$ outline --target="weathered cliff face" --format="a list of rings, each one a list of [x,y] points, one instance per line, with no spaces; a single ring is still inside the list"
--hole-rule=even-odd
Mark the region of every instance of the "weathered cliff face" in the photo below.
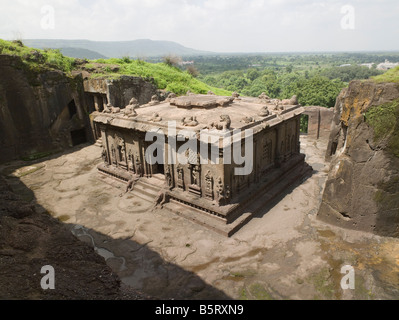
[[[78,78],[72,79],[59,71],[49,71],[38,74],[27,70],[19,57],[0,54],[0,162],[8,161],[41,152],[45,152],[62,149],[90,140],[92,136],[88,114],[85,108],[82,80]]]
[[[331,169],[326,186],[318,216],[323,221],[343,227],[371,232],[386,236],[399,237],[399,84],[353,81],[339,96],[335,107],[333,125],[326,157],[331,160]]]
[[[102,111],[105,105],[109,103],[114,107],[125,108],[129,103],[132,98],[136,98],[139,104],[142,105],[146,104],[151,101],[152,97],[160,94],[155,85],[139,77],[124,76],[118,79],[88,79],[84,81],[84,89],[86,96],[86,103],[90,111]]]

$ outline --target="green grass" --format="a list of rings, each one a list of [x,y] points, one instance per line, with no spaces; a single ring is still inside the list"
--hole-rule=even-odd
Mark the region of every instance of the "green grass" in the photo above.
[[[322,270],[317,273],[310,276],[309,278],[310,280],[313,284],[318,293],[322,295],[324,297],[322,298],[332,299],[334,295],[335,292],[334,287],[331,281],[331,275],[328,269],[329,268],[323,268]]]
[[[16,42],[7,41],[0,39],[0,54],[19,56],[22,60],[24,67],[28,70],[33,72],[38,73],[48,70],[55,69],[68,73],[72,71],[74,67],[75,58],[66,57],[58,50],[51,49],[45,50],[36,49],[24,46],[21,42],[14,41]]]
[[[263,285],[259,283],[255,283],[251,285],[250,285],[248,289],[244,287],[241,288],[238,293],[239,297],[238,299],[243,301],[244,300],[252,300],[265,301],[269,301],[274,300],[274,299],[271,294],[267,291]]]
[[[164,89],[175,93],[181,95],[185,94],[189,91],[199,94],[205,94],[211,91],[218,95],[226,95],[230,96],[232,92],[210,86],[191,76],[187,71],[183,71],[178,68],[162,63],[155,64],[146,62],[142,60],[131,60],[126,57],[121,59],[101,59],[90,61],[84,66],[87,68],[95,68],[95,63],[99,63],[104,64],[101,69],[92,74],[92,78],[100,78],[117,79],[124,75],[141,77],[145,79],[153,79],[154,82],[158,89]],[[60,51],[51,49],[41,50],[24,46],[22,42],[14,41],[13,42],[0,39],[0,54],[19,56],[23,62],[20,67],[27,71],[32,85],[35,85],[38,74],[50,70],[60,70],[68,74],[76,68],[75,63],[76,59],[64,56]],[[112,72],[111,64],[120,66],[120,70],[116,72]]]
[[[256,300],[274,300],[270,293],[260,284],[259,283],[255,283],[250,286],[249,290],[252,296],[255,297]]]
[[[399,99],[398,99],[388,103],[379,106],[373,107],[366,113],[366,122],[373,128],[374,132],[374,139],[376,143],[388,137],[388,149],[397,157],[399,157]]]
[[[48,152],[43,152],[32,154],[28,156],[22,158],[22,160],[28,162],[37,160],[45,158],[50,156],[59,151],[50,151]]]
[[[120,65],[120,70],[115,73],[110,72],[102,73],[100,77],[104,77],[120,75],[124,75],[141,77],[145,79],[154,79],[154,82],[158,89],[164,89],[175,93],[179,95],[185,94],[189,91],[199,94],[205,94],[211,91],[218,95],[232,95],[230,91],[212,87],[194,78],[187,72],[166,64],[164,63],[148,63],[141,60],[113,59],[103,60],[105,59],[100,59],[93,62],[114,65]],[[99,75],[94,75],[94,77],[99,77]]]
[[[376,82],[379,83],[386,82],[390,82],[399,83],[399,65],[398,67],[388,70],[387,72],[381,75],[373,77],[372,79]]]

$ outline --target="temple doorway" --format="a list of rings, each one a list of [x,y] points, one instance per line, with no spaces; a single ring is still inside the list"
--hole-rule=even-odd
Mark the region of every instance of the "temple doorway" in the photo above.
[[[154,173],[159,174],[165,175],[165,168],[163,164],[157,164],[156,167],[156,171],[158,171]]]

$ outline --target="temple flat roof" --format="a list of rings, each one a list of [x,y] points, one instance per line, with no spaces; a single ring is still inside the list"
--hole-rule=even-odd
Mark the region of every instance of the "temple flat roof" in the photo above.
[[[230,128],[244,130],[250,128],[256,131],[265,129],[268,126],[272,127],[284,121],[303,113],[304,108],[299,105],[283,105],[271,100],[267,101],[255,98],[247,98],[233,99],[230,97],[224,97],[200,95],[194,95],[192,96],[187,96],[155,104],[148,104],[135,109],[137,116],[133,117],[129,117],[124,114],[124,109],[119,113],[95,113],[96,116],[94,121],[98,123],[109,124],[116,127],[138,130],[144,132],[158,128],[163,130],[168,128],[169,122],[176,121],[178,129],[184,129],[198,132],[208,127],[213,122],[220,122],[222,116],[228,115],[231,121]],[[266,106],[269,114],[264,113]],[[184,118],[186,125],[182,122]]]

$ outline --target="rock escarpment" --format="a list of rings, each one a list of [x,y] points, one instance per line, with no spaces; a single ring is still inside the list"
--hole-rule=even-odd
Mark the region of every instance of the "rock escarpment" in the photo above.
[[[326,157],[331,161],[331,168],[318,216],[323,221],[343,227],[370,232],[385,236],[399,237],[399,83],[382,83],[353,81],[348,88],[343,90],[337,100],[330,139]]]
[[[57,70],[48,70],[44,71],[28,69],[19,56],[0,55],[0,147],[2,151],[0,155],[0,163],[18,158],[29,156],[36,153],[45,152],[62,149],[85,142],[90,141],[91,133],[89,116],[85,106],[85,100],[82,81],[81,77],[72,78]]]

